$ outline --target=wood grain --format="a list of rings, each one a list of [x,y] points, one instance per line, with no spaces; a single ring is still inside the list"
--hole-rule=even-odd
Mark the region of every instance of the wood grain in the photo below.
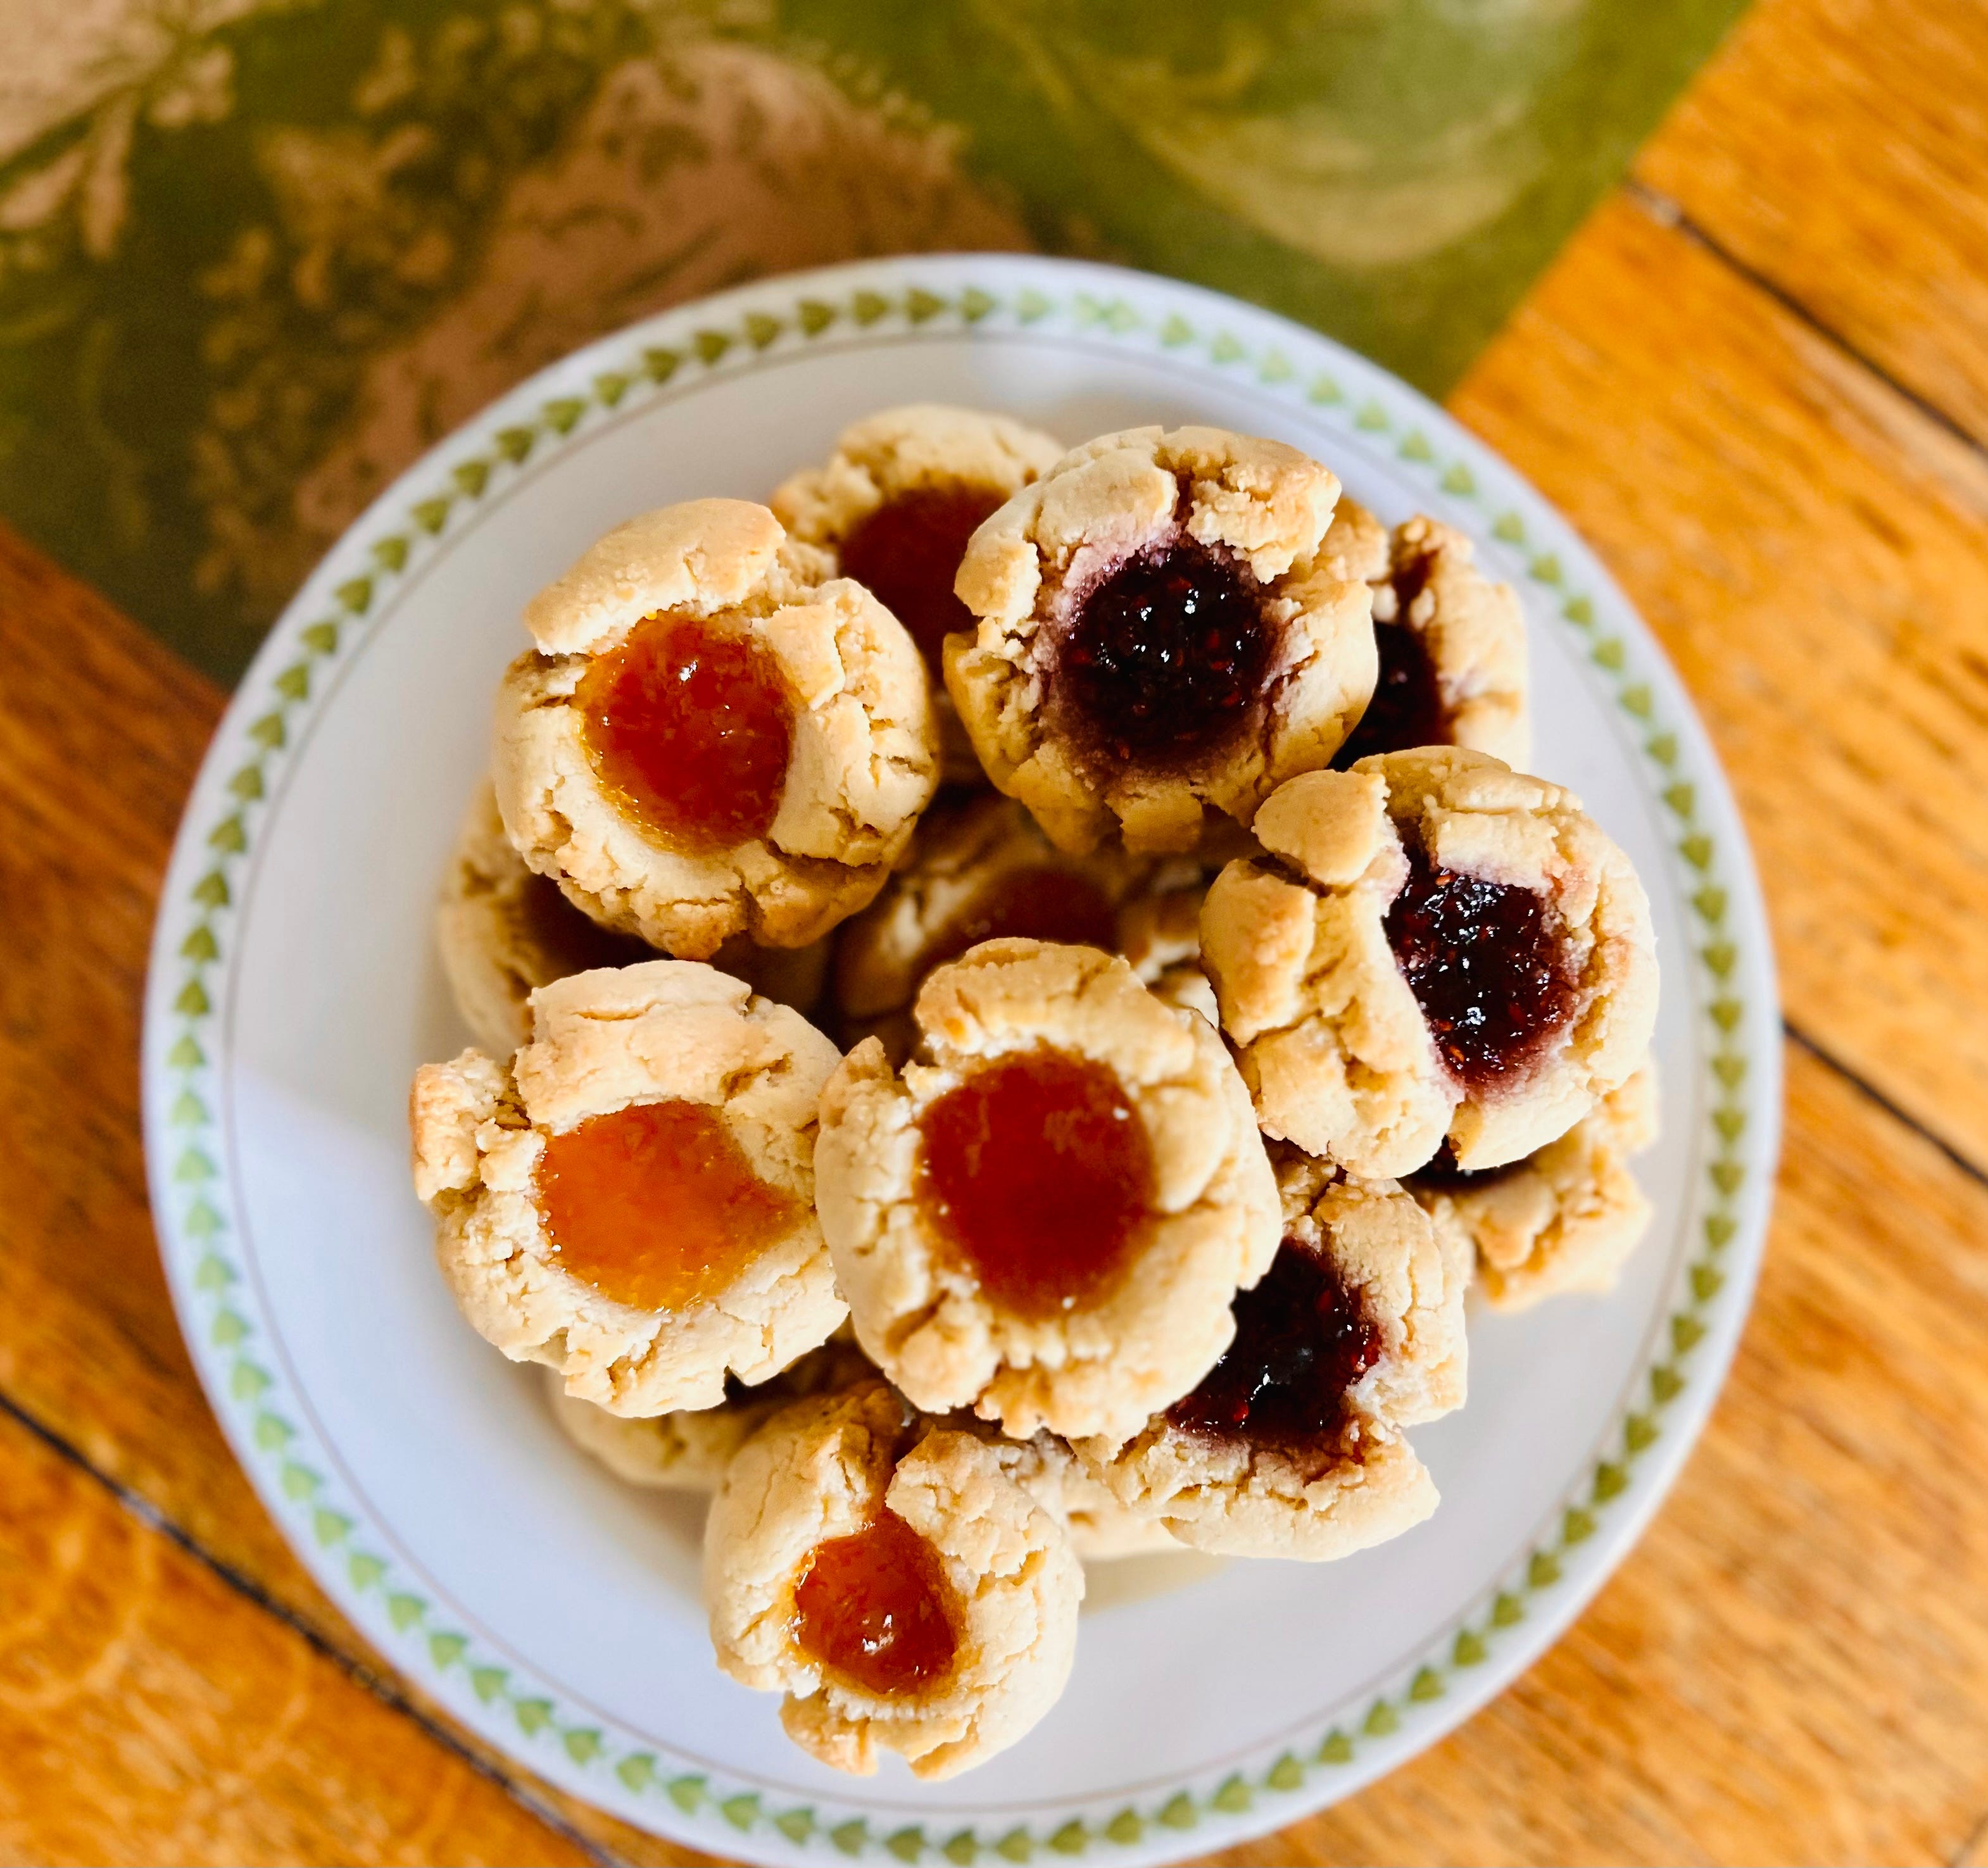
[[[1789,1017],[1834,1056],[1979,1164],[1988,1157],[1988,461],[1680,232],[1619,198],[1598,212],[1454,394],[1452,408],[1530,476],[1593,542],[1663,640],[1706,718],[1740,800],[1768,894]]]
[[[1975,1490],[1952,1482],[1988,1455],[1972,1319],[1984,1295],[1988,1191],[1831,1072],[1799,1052],[1791,1059],[1791,1123],[1777,1231],[1753,1328],[1708,1444],[1643,1549],[1572,1634],[1516,1689],[1437,1750],[1334,1812],[1232,1857],[1239,1861],[1948,1858],[1964,1843],[1988,1799],[1981,1749],[1988,1669],[1969,1608],[1987,1581],[1988,1533]],[[408,1818],[366,1855],[347,1829],[317,1833],[296,1809],[262,1810],[268,1778],[253,1777],[227,1821],[274,1828],[194,1830],[171,1798],[120,1806],[120,1834],[132,1852],[181,1859],[458,1859],[474,1850]],[[36,1390],[63,1406],[94,1410],[100,1444],[128,1473],[213,1512],[238,1479],[209,1429],[203,1459],[175,1466],[162,1443],[198,1410],[197,1397],[157,1424],[120,1403],[114,1362]],[[100,1791],[64,1755],[59,1726],[48,1727],[8,1781],[30,1786],[2,1843],[22,1856],[58,1860],[110,1853],[93,1824]],[[0,1315],[10,1370],[42,1370],[53,1353],[34,1343],[45,1322],[76,1328],[62,1313],[63,1260],[49,1254],[31,1309]],[[151,1761],[157,1716],[127,1694],[92,1708],[91,1743]],[[253,1751],[270,1711],[245,1684],[214,1714],[216,1743]],[[148,1677],[176,1681],[183,1660],[151,1650],[188,1619],[175,1611],[163,1632],[141,1620],[124,1644]],[[88,762],[70,769],[76,821],[118,823],[93,792],[110,779]],[[172,1343],[161,1292],[150,1309],[134,1296],[123,1339]],[[406,1720],[402,1782],[432,1775],[434,1740]],[[223,1644],[252,1674],[289,1651],[229,1632]],[[677,1860],[668,1849],[599,1827],[617,1853]],[[3,1522],[0,1542],[37,1574],[49,1561]],[[135,646],[98,616],[96,655]],[[56,1022],[39,1029],[42,1044],[81,1049]],[[120,691],[109,664],[95,670],[92,691]],[[135,1176],[135,1137],[126,1129],[124,1175]]]
[[[1988,1814],[1988,1377],[1983,1373],[1982,1319],[1988,1314],[1988,1188],[1799,1046],[1789,1048],[1787,1130],[1773,1231],[1751,1323],[1709,1432],[1652,1532],[1570,1633],[1516,1686],[1448,1740],[1346,1805],[1222,1860],[1239,1863],[1951,1862]]]
[[[0,1211],[0,1393],[305,1623],[316,1646],[8,1419],[0,1420],[0,1849],[4,1859],[383,1861],[693,1858],[465,1760],[431,1708],[398,1708],[352,1677],[367,1650],[296,1565],[225,1451],[178,1341],[151,1242],[136,1127],[136,1018],[156,878],[218,698],[75,583],[0,536],[0,1087],[16,1170]],[[1794,1049],[1780,1207],[1756,1314],[1707,1439],[1645,1542],[1569,1635],[1513,1689],[1441,1745],[1335,1810],[1226,1858],[1236,1861],[1988,1860],[1988,1187],[1812,1053]],[[1457,393],[1453,406],[1570,512],[1658,628],[1705,711],[1738,790],[1769,885],[1790,1012],[1800,1029],[1969,1160],[1988,1158],[1988,470],[1980,454],[1691,235],[1621,200],[1601,210]],[[1763,0],[1638,167],[1712,239],[1959,425],[1988,437],[1988,15],[1954,0]]]
[[[0,654],[11,673],[0,689],[0,1095],[13,1146],[36,1171],[16,1177],[0,1212],[1,1390],[116,1479],[140,1491],[221,1559],[261,1577],[282,1599],[315,1620],[330,1613],[255,1503],[202,1400],[172,1315],[150,1225],[137,1130],[137,1025],[154,897],[181,803],[222,702],[218,692],[11,535],[0,540]]]
[[[217,691],[13,535],[0,533],[0,1095],[14,1157],[32,1169],[12,1176],[0,1213],[0,1392],[109,1478],[140,1495],[218,1562],[243,1575],[352,1663],[377,1666],[368,1647],[307,1576],[257,1501],[210,1414],[178,1333],[149,1218],[137,1106],[139,1012],[154,899],[184,798],[222,702]],[[623,1860],[670,1863],[698,1860],[536,1784],[532,1792]],[[434,1743],[409,1721],[407,1768],[418,1774]]]
[[[1719,56],[1706,70],[1636,162],[1637,177],[1671,198],[1724,250],[1797,300],[1821,323],[1980,441],[1988,441],[1988,18],[1975,0],[1758,0]]]
[[[164,1536],[120,1508],[105,1488],[7,1418],[0,1418],[0,1860],[42,1863],[250,1862],[566,1863],[590,1860],[587,1849],[536,1818],[460,1757],[442,1748],[286,1626],[245,1599]]]

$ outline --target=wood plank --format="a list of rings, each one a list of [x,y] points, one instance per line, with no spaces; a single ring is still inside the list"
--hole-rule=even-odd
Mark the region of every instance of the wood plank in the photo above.
[[[35,1166],[0,1211],[0,1389],[101,1469],[146,1496],[220,1559],[256,1576],[289,1604],[317,1619],[320,1601],[259,1509],[205,1407],[174,1322],[151,1231],[138,1137],[137,1031],[154,901],[181,805],[222,701],[218,694],[11,535],[0,540],[0,647],[11,676],[0,687],[0,1091],[15,1150]]]
[[[1988,1189],[1804,1049],[1789,1048],[1787,1133],[1773,1234],[1751,1323],[1708,1434],[1643,1544],[1573,1630],[1519,1684],[1442,1744],[1343,1806],[1222,1860],[1240,1863],[1951,1862],[1976,1834],[1988,1804],[1988,1500],[1973,1476],[1988,1469],[1988,1381],[1979,1341],[1988,1301]]]
[[[0,1212],[0,1391],[116,1482],[139,1494],[218,1560],[247,1577],[354,1662],[377,1667],[370,1647],[314,1586],[259,1503],[208,1410],[177,1329],[150,1227],[138,1123],[137,1032],[154,901],[182,802],[223,701],[218,693],[23,542],[0,529],[0,652],[10,676],[0,687],[0,1094],[14,1158],[32,1168],[14,1176]],[[623,1859],[671,1863],[700,1860],[536,1784],[532,1792]],[[408,1725],[412,1751],[434,1743]]]
[[[1982,441],[1988,442],[1988,20],[1976,0],[1758,0],[1717,59],[1708,67],[1637,160],[1637,177],[1673,200],[1728,252],[1795,299],[1846,342]]]
[[[1618,198],[1598,213],[1452,397],[1452,408],[1534,480],[1594,543],[1662,638],[1703,712],[1739,795],[1767,888],[1789,1015],[1833,1055],[1979,1164],[1988,1157],[1988,463],[1682,234]]]
[[[501,1785],[424,1734],[290,1628],[252,1604],[163,1535],[120,1508],[101,1485],[8,1418],[0,1417],[0,1860],[48,1863],[326,1862],[586,1863],[590,1851],[527,1810]]]
[[[1977,1500],[1952,1475],[1981,1469],[1987,1403],[1965,1320],[1980,1313],[1988,1211],[1980,1186],[1810,1059],[1796,1056],[1783,1207],[1760,1312],[1709,1441],[1647,1544],[1568,1640],[1483,1716],[1392,1780],[1237,1860],[1952,1859],[1988,1809],[1982,1635],[1967,1620],[1988,1555]],[[1802,1022],[1884,1082],[1887,1094],[1969,1141],[1967,1096],[1979,1097],[1978,938],[1981,860],[1952,792],[1980,793],[1963,659],[1980,604],[1988,489],[1969,456],[1676,236],[1618,207],[1604,213],[1462,394],[1462,405],[1601,542],[1705,698],[1763,849]],[[29,1137],[41,1201],[0,1236],[0,1387],[46,1404],[107,1469],[201,1521],[252,1574],[289,1563],[199,1407],[152,1264],[129,1115],[116,1116],[117,1073],[96,1058],[134,1025],[146,895],[176,809],[171,671],[149,685],[96,662],[109,623],[83,599],[10,573],[0,549],[0,623],[17,672],[0,702],[0,792],[37,861],[0,856],[3,943],[32,868],[62,883],[29,907],[39,938],[0,946],[0,1089],[15,1109],[70,1098]],[[82,1824],[96,1789],[60,1754],[70,1737],[50,1725],[40,1799]],[[432,1834],[397,1846],[404,1858],[471,1853]],[[169,1410],[163,1424],[117,1398],[127,1380]],[[135,734],[142,783],[117,776],[122,734]],[[8,1852],[64,1859],[61,1849],[0,1832]],[[1891,904],[1932,904],[1936,937]],[[93,920],[92,890],[136,910]],[[285,1853],[259,1837],[209,1853]],[[82,1830],[69,1857],[106,1852]],[[1957,1065],[1930,1041],[1951,1027]]]

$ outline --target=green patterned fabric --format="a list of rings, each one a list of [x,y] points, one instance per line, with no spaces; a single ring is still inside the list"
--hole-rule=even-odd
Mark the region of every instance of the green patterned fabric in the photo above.
[[[598,333],[687,297],[795,267],[894,251],[1037,247],[1117,260],[1227,289],[1317,325],[1439,393],[1467,363],[1739,9],[1741,0],[13,0],[0,79],[0,513],[208,671],[232,679],[300,579],[361,508],[423,448],[522,376]]]

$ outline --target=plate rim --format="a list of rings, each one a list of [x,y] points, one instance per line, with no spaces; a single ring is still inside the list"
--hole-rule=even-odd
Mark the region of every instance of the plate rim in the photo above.
[[[549,365],[444,438],[386,488],[332,547],[269,633],[220,722],[188,800],[161,893],[147,976],[141,1072],[147,1174],[161,1256],[188,1351],[238,1461],[306,1568],[382,1653],[499,1751],[589,1802],[678,1841],[778,1863],[813,1856],[1027,1859],[1038,1851],[1132,1864],[1229,1845],[1312,1813],[1395,1767],[1469,1716],[1550,1646],[1627,1554],[1682,1468],[1717,1395],[1746,1317],[1763,1244],[1780,1116],[1778,999],[1764,908],[1744,828],[1697,713],[1653,636],[1570,524],[1501,458],[1418,392],[1319,333],[1205,289],[1112,266],[1035,255],[945,254],[862,261],[776,277],[658,312]],[[1301,404],[1369,448],[1384,444],[1434,497],[1480,514],[1479,549],[1585,642],[1591,676],[1651,770],[1641,773],[1670,846],[1696,951],[1665,968],[1712,1029],[1695,1040],[1709,1063],[1689,1224],[1699,1236],[1653,1333],[1668,1336],[1630,1375],[1648,1400],[1619,1410],[1594,1443],[1615,1451],[1581,1473],[1530,1553],[1387,1689],[1300,1748],[1116,1809],[1075,1797],[1050,1800],[1051,1815],[992,1827],[944,1816],[901,1821],[856,1794],[774,1810],[757,1791],[668,1770],[652,1752],[614,1751],[600,1723],[566,1721],[539,1684],[477,1663],[469,1636],[440,1626],[360,1534],[392,1541],[309,1465],[310,1437],[271,1405],[279,1381],[253,1359],[260,1317],[231,1252],[216,1082],[226,1066],[208,1049],[233,963],[231,874],[247,858],[279,765],[323,693],[319,677],[392,608],[394,589],[444,549],[459,508],[490,511],[572,436],[593,432],[659,391],[840,341],[1025,329],[1161,353]]]

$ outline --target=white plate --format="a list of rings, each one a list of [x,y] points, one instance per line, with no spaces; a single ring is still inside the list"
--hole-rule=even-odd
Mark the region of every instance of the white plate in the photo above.
[[[1743,830],[1692,708],[1645,628],[1568,526],[1508,468],[1409,389],[1314,333],[1218,296],[1111,268],[969,255],[873,262],[769,282],[665,314],[566,360],[505,399],[411,470],[333,549],[269,637],[219,731],[188,807],[163,895],[146,1016],[145,1109],[154,1208],[183,1326],[217,1411],[262,1496],[321,1584],[390,1660],[491,1743],[573,1793],[687,1844],[759,1860],[1087,1855],[1127,1865],[1222,1846],[1341,1797],[1428,1745],[1530,1664],[1621,1558],[1686,1456],[1739,1335],[1762,1244],[1778,1118],[1778,1020],[1766,930]],[[1398,1541],[1338,1565],[1204,1564],[1165,1594],[1094,1587],[1068,1693],[1026,1741],[962,1779],[921,1785],[895,1765],[866,1782],[817,1768],[780,1735],[773,1702],[720,1678],[695,1593],[694,1526],[581,1460],[557,1435],[529,1377],[487,1349],[454,1313],[408,1183],[404,1101],[414,1067],[462,1043],[431,945],[431,909],[456,823],[485,758],[493,683],[522,643],[521,603],[613,522],[692,495],[761,496],[856,416],[913,398],[1004,408],[1072,440],[1135,422],[1202,421],[1284,438],[1318,454],[1388,521],[1428,509],[1474,535],[1489,566],[1521,589],[1532,631],[1540,770],[1576,788],[1645,877],[1662,943],[1663,1141],[1640,1166],[1658,1218],[1616,1293],[1473,1322],[1469,1406],[1415,1437],[1444,1496],[1433,1520]]]

